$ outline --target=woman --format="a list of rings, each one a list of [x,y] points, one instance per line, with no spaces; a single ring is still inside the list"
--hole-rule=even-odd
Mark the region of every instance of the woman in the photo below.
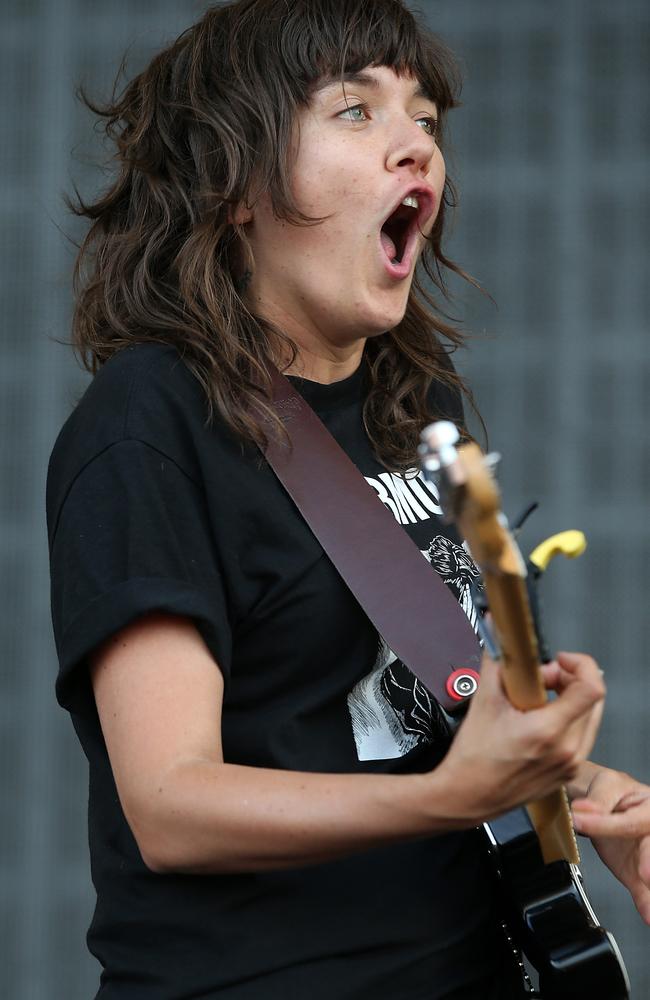
[[[286,373],[433,565],[463,564],[465,576],[476,573],[456,538],[440,521],[437,497],[420,481],[399,476],[417,465],[418,431],[437,415],[462,422],[462,387],[447,358],[461,336],[441,320],[414,273],[418,262],[442,289],[444,218],[452,197],[442,155],[443,124],[458,85],[446,51],[397,0],[243,0],[209,11],[100,112],[117,149],[118,175],[103,197],[77,210],[93,221],[79,258],[75,341],[96,377],[54,446],[48,489],[54,624],[60,661],[57,696],[70,713],[90,765],[89,821],[92,870],[98,898],[88,944],[104,967],[98,997],[132,998],[457,998],[516,997],[522,990],[505,951],[491,881],[474,828],[485,819],[569,781],[575,795],[605,786],[609,812],[624,795],[647,793],[631,779],[587,763],[605,693],[599,669],[588,656],[561,653],[546,675],[558,698],[538,713],[518,714],[502,695],[497,664],[485,661],[481,688],[447,754],[437,707],[404,666],[392,658],[259,453],[269,431],[268,363]],[[637,869],[626,878],[647,914],[647,891]]]

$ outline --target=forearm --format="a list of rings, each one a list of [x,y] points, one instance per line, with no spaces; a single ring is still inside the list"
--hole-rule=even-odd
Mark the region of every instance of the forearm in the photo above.
[[[444,767],[429,775],[373,775],[319,774],[265,769],[204,761],[191,761],[175,767],[157,786],[147,807],[134,811],[129,818],[145,862],[155,871],[216,872],[254,871],[302,866],[328,861],[370,848],[473,824],[456,818],[443,806],[454,798],[446,784]]]

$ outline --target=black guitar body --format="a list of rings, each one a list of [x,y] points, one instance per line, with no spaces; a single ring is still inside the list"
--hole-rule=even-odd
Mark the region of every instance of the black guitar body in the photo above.
[[[503,900],[505,919],[510,936],[539,975],[539,988],[543,1000],[574,1000],[591,997],[601,1000],[628,1000],[630,987],[624,964],[614,938],[600,926],[583,890],[581,876],[577,867],[563,860],[544,865],[537,836],[525,809],[516,809],[485,825],[490,851],[495,864]]]

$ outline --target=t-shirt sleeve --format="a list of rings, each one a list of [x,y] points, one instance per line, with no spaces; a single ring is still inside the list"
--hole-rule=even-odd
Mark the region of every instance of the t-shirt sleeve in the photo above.
[[[71,484],[51,532],[52,617],[59,660],[57,699],[71,711],[80,710],[89,695],[89,680],[85,662],[91,650],[143,614],[158,612],[192,617],[225,677],[229,674],[231,655],[231,628],[222,561],[212,531],[203,490],[167,456],[142,441],[130,440],[113,444],[87,464]]]

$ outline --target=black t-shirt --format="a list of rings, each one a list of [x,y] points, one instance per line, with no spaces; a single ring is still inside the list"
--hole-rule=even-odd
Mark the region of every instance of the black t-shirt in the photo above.
[[[492,885],[476,833],[457,833],[365,852],[348,859],[286,871],[205,876],[154,874],[144,864],[120,806],[85,664],[92,649],[137,617],[154,610],[188,616],[195,621],[224,676],[223,747],[226,761],[252,766],[324,772],[407,772],[434,767],[443,752],[437,711],[423,687],[388,651],[257,449],[242,446],[217,420],[208,426],[202,389],[173,348],[146,344],[122,351],[103,366],[60,434],[50,462],[47,499],[52,578],[52,612],[60,666],[56,695],[69,712],[90,765],[89,838],[97,905],[87,941],[104,967],[100,998],[225,998],[229,1000],[433,1000],[493,974],[499,948]],[[298,380],[294,382],[375,491],[455,591],[471,617],[469,587],[476,570],[441,518],[435,490],[418,477],[402,479],[384,471],[371,450],[361,422],[364,366],[351,377],[329,386]],[[434,402],[440,415],[459,419],[459,402],[450,390],[438,385]]]

